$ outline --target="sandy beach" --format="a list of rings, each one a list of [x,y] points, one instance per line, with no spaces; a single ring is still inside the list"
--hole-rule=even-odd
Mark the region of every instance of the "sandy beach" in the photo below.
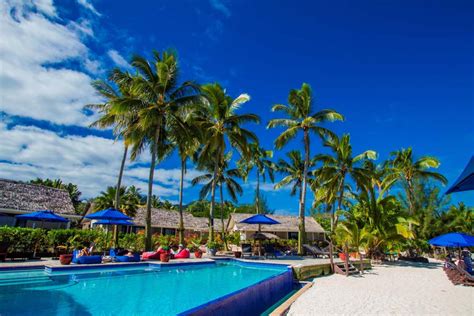
[[[432,262],[428,264],[393,264],[376,266],[362,276],[348,277],[340,275],[332,275],[327,277],[315,278],[313,287],[303,294],[291,307],[288,315],[409,315],[474,315],[474,287],[455,286],[447,279],[440,262]]]

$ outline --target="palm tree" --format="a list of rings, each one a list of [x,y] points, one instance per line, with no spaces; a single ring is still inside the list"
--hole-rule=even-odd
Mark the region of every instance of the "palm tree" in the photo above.
[[[124,149],[123,153],[117,181],[116,188],[120,188],[124,170],[125,163],[127,158],[128,148],[130,144],[126,134],[128,126],[137,118],[132,107],[125,108],[119,113],[121,114],[114,113],[113,108],[124,98],[131,97],[131,80],[124,80],[118,81],[116,74],[122,72],[117,68],[110,72],[109,79],[112,83],[112,85],[103,80],[97,80],[92,82],[92,85],[100,96],[107,100],[103,103],[86,105],[85,108],[97,110],[101,116],[89,126],[91,127],[106,128],[113,127],[113,132],[118,140],[118,138],[122,137],[124,141]],[[119,208],[120,202],[120,190],[117,189],[114,204],[115,208]],[[117,87],[115,89],[113,85]]]
[[[338,210],[342,210],[342,206],[344,195],[346,180],[347,176],[351,177],[355,184],[359,184],[363,181],[368,179],[367,173],[362,164],[365,160],[370,159],[375,160],[378,154],[372,150],[368,150],[358,155],[353,156],[352,149],[350,142],[350,135],[346,134],[339,138],[335,135],[326,139],[323,143],[324,147],[329,147],[334,155],[326,154],[315,155],[314,159],[323,163],[323,166],[316,172],[318,179],[322,184],[320,185],[330,188],[334,188],[337,193]],[[332,211],[331,231],[334,232],[337,225],[338,218],[334,209]]]
[[[312,183],[313,179],[309,178],[311,175],[310,171],[307,171],[305,176],[305,171],[314,166],[314,160],[310,160],[308,168],[305,168],[305,163],[302,158],[300,151],[293,150],[286,154],[290,161],[288,162],[282,159],[279,159],[276,165],[276,169],[278,173],[285,175],[285,177],[274,185],[275,189],[279,189],[286,186],[291,185],[290,195],[294,196],[298,190],[299,192],[299,199],[301,200],[303,193],[303,184],[305,178],[309,180],[310,184]],[[301,235],[301,229],[300,229],[298,239],[298,253],[303,254],[302,244],[304,243],[303,239]],[[303,227],[300,223],[300,228]],[[304,222],[304,216],[303,219]]]
[[[407,149],[403,149],[391,153],[391,158],[389,162],[391,172],[389,179],[397,180],[399,182],[405,187],[406,196],[409,203],[409,213],[411,217],[415,214],[416,206],[414,188],[414,180],[431,179],[439,181],[443,184],[447,184],[447,179],[439,173],[427,170],[430,168],[438,168],[440,164],[439,160],[437,158],[429,156],[424,156],[415,161],[411,147]]]
[[[171,126],[172,132],[170,136],[174,145],[176,146],[180,158],[181,166],[179,194],[179,224],[178,231],[180,244],[184,244],[184,227],[183,204],[184,177],[186,173],[186,166],[188,158],[192,157],[198,149],[200,145],[200,141],[202,138],[197,127],[194,123],[194,115],[195,115],[193,107],[189,106],[190,107],[181,107],[178,112],[179,121],[175,121],[171,120]]]
[[[260,196],[260,176],[265,184],[267,174],[271,181],[274,182],[274,173],[275,167],[274,163],[270,160],[273,156],[273,151],[266,150],[261,147],[256,143],[250,143],[249,146],[249,156],[247,159],[243,158],[238,163],[240,169],[245,176],[245,180],[247,180],[249,174],[252,169],[256,168],[256,188],[255,209],[257,214],[261,213],[259,200]],[[260,230],[260,224],[259,226],[259,232]]]
[[[132,58],[131,64],[138,73],[132,77],[128,74],[121,72],[115,72],[113,79],[120,84],[124,82],[131,82],[131,87],[134,92],[133,96],[120,98],[117,106],[113,107],[112,114],[122,115],[127,108],[132,107],[138,119],[126,128],[133,144],[131,156],[133,160],[149,145],[151,153],[151,159],[148,183],[146,210],[146,234],[145,247],[148,251],[152,247],[151,222],[151,210],[152,204],[154,171],[157,163],[169,153],[172,147],[168,142],[169,124],[170,119],[176,122],[180,120],[175,111],[181,106],[195,100],[196,85],[191,82],[178,83],[178,66],[176,53],[172,51],[166,51],[161,54],[154,50],[153,59],[149,61],[143,57],[137,55]]]
[[[140,201],[141,197],[140,194],[139,189],[133,186],[128,187],[121,187],[118,193],[120,197],[119,199],[121,203],[118,207],[115,205],[117,192],[115,187],[109,186],[106,190],[101,192],[99,196],[94,199],[94,211],[115,207],[126,214],[126,215],[131,217],[135,216],[137,210],[140,205]]]
[[[228,169],[228,164],[231,159],[231,152],[225,156],[224,163],[218,167],[218,171],[215,179],[214,177],[213,168],[214,170],[213,162],[210,160],[207,169],[210,172],[196,177],[192,181],[192,185],[204,184],[200,191],[200,200],[205,199],[212,191],[212,187],[215,182],[218,186],[220,191],[221,213],[220,216],[222,228],[222,236],[225,236],[224,214],[225,204],[223,193],[223,189],[225,185],[228,194],[234,202],[237,202],[237,195],[242,195],[243,190],[239,183],[235,180],[242,178],[242,174],[239,168]]]
[[[250,96],[246,94],[242,94],[234,99],[225,93],[226,92],[218,83],[204,85],[201,89],[204,101],[198,109],[196,122],[203,133],[205,141],[198,158],[199,160],[198,164],[205,167],[211,161],[213,165],[213,173],[211,185],[211,202],[209,216],[209,241],[214,241],[214,219],[215,197],[215,191],[217,184],[219,166],[222,165],[225,158],[227,144],[229,144],[238,151],[242,155],[248,155],[249,151],[247,145],[250,140],[257,142],[257,138],[254,133],[242,127],[243,124],[250,122],[259,122],[259,117],[254,114],[236,114],[241,105],[249,101]]]
[[[345,264],[348,265],[348,255],[349,249],[353,249],[358,253],[360,260],[360,268],[363,273],[363,261],[360,249],[364,242],[368,236],[368,233],[365,228],[360,228],[356,222],[352,222],[348,220],[341,223],[337,228],[335,232],[336,239],[342,244],[344,245],[346,255]]]
[[[299,222],[298,251],[299,255],[303,253],[303,245],[305,238],[305,228],[304,223],[307,177],[310,161],[310,132],[316,133],[321,136],[335,136],[328,128],[320,126],[321,123],[329,121],[344,120],[343,116],[336,111],[328,109],[313,113],[313,106],[312,91],[309,84],[303,83],[300,90],[294,89],[290,91],[288,98],[289,105],[277,104],[272,107],[272,111],[277,111],[285,113],[288,118],[274,119],[269,122],[267,128],[284,127],[287,129],[277,137],[275,141],[276,148],[280,149],[296,136],[299,131],[303,131],[303,139],[305,151],[304,168],[302,183],[302,192],[299,202]]]

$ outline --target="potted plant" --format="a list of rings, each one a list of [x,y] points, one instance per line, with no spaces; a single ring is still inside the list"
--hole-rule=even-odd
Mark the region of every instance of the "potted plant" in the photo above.
[[[163,251],[164,252],[160,253],[160,261],[163,262],[169,262],[170,258],[169,248],[170,242],[171,241],[169,236],[161,235],[157,237],[159,246],[160,246]]]
[[[208,253],[212,256],[215,256],[219,247],[219,244],[217,242],[213,241],[209,241],[207,244]]]
[[[190,239],[189,244],[191,245],[190,250],[190,251],[194,253],[196,259],[197,258],[202,258],[202,251],[200,248],[202,242],[202,238],[197,237]]]

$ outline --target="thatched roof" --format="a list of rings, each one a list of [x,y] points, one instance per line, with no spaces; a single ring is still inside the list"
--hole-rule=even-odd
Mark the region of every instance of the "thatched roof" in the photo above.
[[[45,209],[54,211],[54,213],[75,215],[73,204],[67,191],[35,184],[31,184],[18,181],[9,180],[0,178],[0,210],[5,211],[9,211],[16,210],[24,212],[32,212]]]
[[[269,215],[267,216],[281,223],[280,224],[270,225],[262,225],[261,228],[262,231],[278,232],[294,232],[298,231],[298,216]],[[240,223],[239,222],[256,214],[234,213],[231,216],[231,225],[235,225],[228,228],[235,228],[240,231],[256,231],[258,226],[259,225],[252,225]],[[318,222],[312,217],[307,216],[305,219],[305,228],[306,232],[313,233],[324,233],[324,230]]]
[[[171,228],[177,229],[179,224],[179,211],[152,208],[152,227],[156,227]],[[194,217],[191,213],[184,212],[183,215],[184,225],[186,230],[203,231],[208,231],[208,218]],[[136,215],[132,221],[138,226],[145,226],[146,208],[139,208]],[[214,219],[214,225],[216,232],[220,231],[221,227],[220,219]],[[227,223],[227,220],[224,221]]]

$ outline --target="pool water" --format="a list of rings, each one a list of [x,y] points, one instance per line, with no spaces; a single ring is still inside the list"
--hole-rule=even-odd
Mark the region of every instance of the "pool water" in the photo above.
[[[174,266],[168,267],[156,265],[117,269],[110,269],[106,271],[95,270],[69,271],[65,273],[55,272],[48,274],[42,270],[0,272],[0,315],[136,315],[140,314],[171,315],[181,313],[274,276],[284,273],[287,267],[257,267],[247,266],[232,262],[199,265]]]

